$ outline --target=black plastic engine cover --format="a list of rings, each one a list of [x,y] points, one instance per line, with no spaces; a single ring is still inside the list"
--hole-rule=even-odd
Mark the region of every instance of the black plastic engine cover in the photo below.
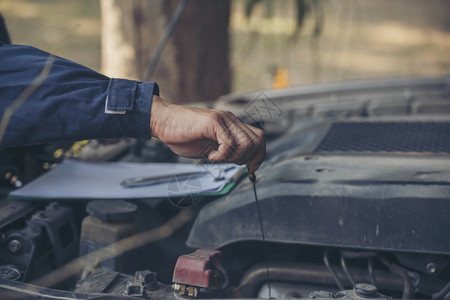
[[[274,164],[265,164],[257,173],[258,180],[256,185],[266,237],[268,241],[277,242],[373,249],[443,254],[450,254],[450,240],[448,236],[450,228],[450,161],[448,155],[434,155],[422,153],[400,154],[341,153],[341,154],[324,153],[290,158]],[[262,240],[251,183],[245,180],[226,197],[208,204],[200,212],[194,224],[187,242],[188,246],[199,248],[218,248],[234,242],[246,240]]]

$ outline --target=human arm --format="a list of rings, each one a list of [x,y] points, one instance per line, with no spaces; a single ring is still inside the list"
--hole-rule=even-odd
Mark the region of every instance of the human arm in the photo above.
[[[225,161],[240,164],[248,163],[250,170],[255,170],[266,156],[263,131],[239,121],[233,114],[221,111],[187,107],[172,104],[158,97],[159,91],[155,83],[145,83],[122,79],[111,79],[85,67],[57,56],[47,77],[33,93],[13,114],[0,144],[3,148],[60,141],[71,141],[96,138],[112,138],[125,136],[148,140],[153,135],[168,144],[171,149],[178,154],[188,157],[207,157],[213,161]],[[3,113],[33,80],[45,66],[50,54],[31,47],[0,44],[0,109]]]

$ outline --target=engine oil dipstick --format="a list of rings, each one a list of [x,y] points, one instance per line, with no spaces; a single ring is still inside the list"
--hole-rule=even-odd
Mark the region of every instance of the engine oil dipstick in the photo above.
[[[252,184],[254,193],[257,210],[260,226],[262,239],[263,243],[265,259],[266,263],[266,269],[267,281],[268,285],[269,299],[272,299],[271,293],[270,276],[269,267],[268,256],[268,252],[264,231],[261,214],[259,203],[256,191],[256,176],[254,172],[249,170],[248,177]]]

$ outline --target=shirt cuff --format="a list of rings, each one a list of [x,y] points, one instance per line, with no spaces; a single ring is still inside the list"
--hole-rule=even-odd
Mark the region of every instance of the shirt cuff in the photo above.
[[[134,137],[140,139],[148,139],[151,137],[150,130],[150,113],[153,95],[159,95],[159,86],[154,82],[139,82],[131,80],[111,78],[108,86],[104,112],[108,115],[114,115],[118,118],[125,136]]]

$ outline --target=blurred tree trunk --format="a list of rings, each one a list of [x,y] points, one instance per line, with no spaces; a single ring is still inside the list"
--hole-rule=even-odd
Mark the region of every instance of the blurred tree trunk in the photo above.
[[[192,0],[188,4],[173,34],[173,40],[176,50],[176,60],[180,77],[177,88],[177,98],[186,101],[196,101],[213,100],[223,94],[230,92],[231,85],[231,81],[229,57],[229,40],[228,29],[230,13],[230,0],[213,1],[209,0]],[[169,0],[164,2],[164,11],[167,17],[171,16],[179,0]]]
[[[161,57],[155,72],[151,79],[158,82],[161,88],[162,96],[180,103],[215,100],[220,95],[230,92],[231,86],[231,76],[229,58],[229,43],[228,28],[230,13],[230,0],[213,1],[209,0],[192,0],[187,5]],[[156,1],[136,0],[101,0],[102,20],[102,70],[107,76],[130,78],[140,80],[143,76],[150,60],[166,28],[168,22],[180,0],[160,0]]]
[[[161,13],[164,0],[143,1],[141,0],[101,0],[102,26],[102,72],[111,77],[127,78],[131,79],[142,80],[145,71],[163,33],[167,23],[165,16]],[[161,57],[156,70],[151,80],[156,81],[160,84],[163,97],[173,100],[176,95],[173,87],[177,84],[178,75],[176,71],[174,47],[170,42],[166,47]]]

